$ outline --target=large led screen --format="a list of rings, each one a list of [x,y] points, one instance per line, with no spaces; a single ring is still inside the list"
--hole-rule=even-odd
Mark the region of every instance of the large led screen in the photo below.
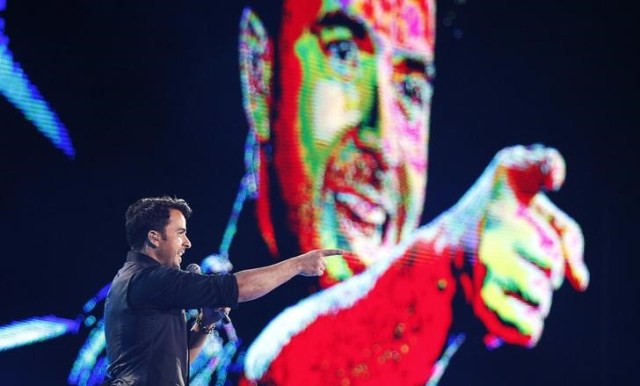
[[[3,308],[0,320],[0,383],[14,385],[48,384],[99,385],[108,378],[110,361],[106,354],[103,311],[110,284],[125,258],[124,215],[127,206],[142,197],[167,195],[183,198],[195,209],[189,224],[190,249],[181,264],[198,263],[204,274],[228,273],[273,264],[314,249],[339,248],[345,253],[328,258],[320,277],[296,277],[259,300],[243,303],[230,313],[231,323],[219,322],[190,368],[190,385],[296,385],[611,384],[629,374],[627,350],[634,347],[625,331],[637,315],[631,299],[638,284],[619,285],[638,263],[625,263],[632,253],[616,240],[630,230],[638,196],[624,177],[632,155],[615,130],[631,124],[621,115],[610,118],[615,101],[597,99],[610,89],[586,76],[606,71],[590,40],[600,13],[577,1],[561,10],[531,2],[509,4],[492,1],[374,0],[257,1],[232,4],[199,1],[177,4],[74,2],[57,5],[31,0],[0,2],[0,121],[3,154],[2,229],[8,257],[2,275]],[[563,17],[569,9],[583,18]],[[601,125],[613,122],[610,136]],[[185,319],[195,316],[198,310],[186,310]]]

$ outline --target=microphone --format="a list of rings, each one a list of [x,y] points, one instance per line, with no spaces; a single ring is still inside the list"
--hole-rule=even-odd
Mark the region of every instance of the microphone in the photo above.
[[[202,274],[202,271],[200,266],[199,265],[195,263],[191,263],[186,267],[186,271],[192,273],[198,274]],[[231,320],[228,314],[222,310],[217,310],[216,312],[218,313],[220,318],[223,322],[224,324],[228,324],[232,321]]]
[[[186,267],[186,271],[191,273],[200,274],[201,274],[201,269],[199,265],[195,263],[191,263]]]

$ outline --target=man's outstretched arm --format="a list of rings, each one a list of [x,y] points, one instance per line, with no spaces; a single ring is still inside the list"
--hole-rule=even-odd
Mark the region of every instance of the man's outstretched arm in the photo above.
[[[344,255],[344,251],[337,249],[318,249],[283,261],[269,266],[246,270],[235,273],[238,286],[238,302],[245,302],[260,298],[297,275],[310,276],[321,276],[326,268],[325,256]],[[201,326],[196,326],[189,332],[193,335],[189,347],[191,360],[197,357],[205,343],[207,334],[200,331]],[[216,314],[213,308],[204,308],[202,323],[206,330],[212,329],[214,321],[211,316]]]
[[[326,266],[325,257],[344,254],[344,251],[337,249],[320,249],[311,251],[269,266],[241,271],[235,274],[238,285],[238,302],[245,302],[253,300],[263,296],[292,278],[297,275],[310,276],[319,276],[324,273]]]

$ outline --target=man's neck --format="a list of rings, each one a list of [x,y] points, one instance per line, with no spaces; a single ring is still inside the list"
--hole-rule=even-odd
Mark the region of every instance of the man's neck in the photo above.
[[[142,254],[151,258],[157,262],[162,265],[164,265],[160,259],[156,255],[154,250],[147,245],[144,245],[146,246],[137,250],[134,249],[135,252]]]

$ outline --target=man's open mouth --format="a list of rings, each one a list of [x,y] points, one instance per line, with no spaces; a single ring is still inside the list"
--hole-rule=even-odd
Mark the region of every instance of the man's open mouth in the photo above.
[[[393,222],[395,205],[384,192],[383,184],[386,174],[378,153],[359,144],[357,137],[357,130],[353,130],[342,138],[342,143],[335,148],[327,163],[324,179],[324,190],[323,194],[325,202],[332,202],[335,206],[338,225],[341,229],[349,244],[364,242],[372,247],[376,245],[383,245],[395,241],[396,237],[390,238],[391,233],[396,233],[393,229]]]
[[[352,192],[339,192],[335,193],[335,198],[336,206],[340,208],[340,210],[349,212],[349,217],[352,217],[356,221],[363,222],[378,226],[384,224],[387,214],[381,205],[374,202],[370,199],[355,192],[351,191]]]

